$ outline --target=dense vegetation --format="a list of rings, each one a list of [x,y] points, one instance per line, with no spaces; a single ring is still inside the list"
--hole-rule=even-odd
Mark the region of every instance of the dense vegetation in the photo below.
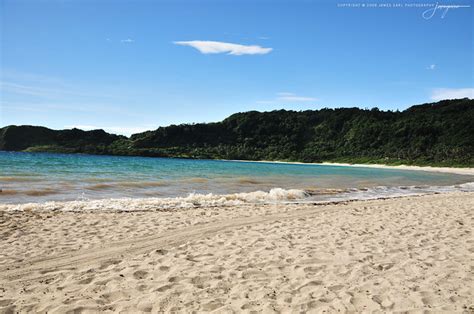
[[[212,158],[254,160],[280,160],[314,162],[328,161],[424,164],[459,166],[474,166],[474,101],[466,98],[414,106],[402,112],[382,111],[377,109],[365,110],[356,108],[324,109],[313,111],[285,111],[260,112],[254,111],[234,114],[221,122],[214,123],[173,125],[133,135],[129,138],[108,134],[102,130],[82,131],[77,129],[57,131],[42,127],[24,126],[8,126],[0,129],[0,150],[23,151],[38,151],[101,154],[199,158]]]

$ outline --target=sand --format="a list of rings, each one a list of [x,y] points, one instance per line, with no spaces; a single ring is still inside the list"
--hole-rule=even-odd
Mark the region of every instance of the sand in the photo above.
[[[423,171],[434,172],[449,173],[465,175],[474,175],[474,168],[466,167],[461,167],[457,168],[453,167],[441,167],[423,166],[403,165],[399,165],[393,166],[395,165],[371,164],[358,164],[336,163],[320,163],[323,165],[346,166],[355,167],[378,168],[381,169],[391,169],[408,170]]]
[[[474,193],[454,193],[381,200],[359,201],[322,205],[252,205],[182,209],[177,211],[139,211],[125,212],[109,211],[69,212],[45,210],[16,212],[0,211],[0,312],[46,312],[50,313],[79,312],[190,312],[194,311],[237,312],[264,311],[268,312],[425,311],[467,312],[474,311],[474,240],[473,235]]]
[[[294,162],[286,161],[273,161],[263,160],[259,161],[247,160],[221,160],[224,161],[247,162],[250,163],[271,163],[284,164],[321,165],[334,166],[355,167],[370,168],[403,170],[426,171],[431,172],[450,173],[464,175],[474,175],[474,167],[442,167],[424,166],[402,165],[369,164],[340,163],[329,162],[315,163]]]

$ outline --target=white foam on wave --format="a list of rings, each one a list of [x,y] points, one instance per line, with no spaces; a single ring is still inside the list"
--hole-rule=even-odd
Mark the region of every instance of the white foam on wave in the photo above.
[[[385,198],[392,198],[406,196],[410,196],[441,193],[456,192],[474,192],[474,182],[469,182],[461,184],[448,186],[396,186],[394,187],[380,186],[364,189],[351,189],[333,196],[328,197],[323,200],[327,201],[357,200],[367,200]]]
[[[303,190],[274,188],[267,192],[263,191],[257,191],[245,193],[237,193],[220,195],[211,193],[207,194],[192,193],[185,197],[165,198],[132,198],[89,200],[83,198],[75,201],[57,202],[53,201],[42,203],[9,204],[0,204],[0,210],[11,211],[40,210],[85,211],[99,211],[103,210],[114,211],[175,211],[185,209],[201,207],[216,207],[237,206],[247,204],[307,203],[321,203],[354,200],[368,200],[375,199],[452,192],[474,192],[474,182],[448,186],[409,186],[391,187],[381,186],[364,189],[349,189],[338,193],[322,194],[314,194]]]
[[[237,193],[220,195],[211,193],[205,194],[192,193],[185,197],[165,198],[130,198],[116,199],[86,200],[82,199],[74,201],[59,202],[32,203],[9,205],[0,205],[0,210],[20,211],[25,210],[48,210],[81,211],[114,210],[120,211],[149,210],[165,210],[169,211],[181,209],[198,207],[225,206],[234,206],[252,203],[269,203],[294,202],[306,198],[309,194],[303,190],[274,188],[268,192],[260,191],[245,193]]]

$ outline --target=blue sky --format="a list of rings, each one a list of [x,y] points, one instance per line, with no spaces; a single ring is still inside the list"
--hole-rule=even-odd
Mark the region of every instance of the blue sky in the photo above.
[[[403,109],[411,105],[446,98],[473,97],[473,7],[436,8],[412,6],[417,3],[435,5],[430,1],[167,1],[88,1],[0,0],[1,38],[0,126],[15,124],[42,125],[58,129],[76,126],[86,129],[103,128],[110,132],[128,134],[175,123],[219,121],[233,113],[251,110],[265,111],[284,108],[298,110],[328,107],[378,107],[382,109]],[[471,5],[467,0],[439,1],[439,5]],[[402,7],[382,7],[386,3],[398,4]],[[361,7],[367,3],[376,3],[377,7]]]

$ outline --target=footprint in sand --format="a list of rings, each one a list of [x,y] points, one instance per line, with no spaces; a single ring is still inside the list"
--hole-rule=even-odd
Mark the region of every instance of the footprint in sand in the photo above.
[[[334,286],[329,286],[328,288],[329,290],[335,292],[333,291],[338,291],[342,289],[343,287],[344,289],[344,285],[332,285]]]
[[[78,284],[84,285],[87,284],[91,283],[93,281],[94,277],[90,277],[83,279],[79,281],[78,280]]]
[[[9,314],[17,313],[15,305],[10,305],[12,306],[4,307],[0,308],[0,312],[2,313]]]
[[[4,307],[14,303],[15,300],[11,299],[3,299],[1,300],[0,301],[0,307]]]
[[[162,286],[156,289],[155,291],[162,292],[166,291],[172,288],[174,286],[170,285],[165,285],[163,286]]]
[[[303,285],[297,289],[300,292],[305,292],[307,290],[309,291],[313,289],[313,287],[320,286],[324,285],[323,284],[323,282],[319,280],[313,280],[315,281],[311,281]]]
[[[109,260],[102,263],[99,267],[100,270],[102,270],[112,265],[116,265],[120,263],[122,261],[117,259],[115,260]]]
[[[213,311],[223,306],[224,304],[222,302],[218,301],[212,301],[208,303],[202,305],[201,309],[204,311]]]
[[[129,296],[123,292],[121,291],[111,291],[111,292],[103,294],[99,297],[106,299],[106,300],[111,303],[122,299],[127,299]]]
[[[142,285],[144,284],[140,285],[137,287],[137,290],[141,292],[145,291],[148,287],[147,285]]]
[[[176,283],[185,279],[187,278],[180,276],[172,276],[168,278],[168,282],[172,283]]]
[[[190,280],[193,285],[200,289],[203,289],[205,284],[207,284],[209,279],[208,277],[202,277],[198,276],[191,278],[191,280]]]
[[[306,273],[308,273],[312,274],[324,269],[326,267],[322,266],[317,267],[315,266],[309,266],[307,267],[306,267],[302,270]]]
[[[268,274],[266,272],[257,270],[247,270],[249,271],[245,271],[242,273],[242,277],[243,279],[258,278],[264,278],[268,277]]]
[[[133,277],[138,280],[146,278],[148,276],[148,272],[142,270],[138,270],[133,273]]]

